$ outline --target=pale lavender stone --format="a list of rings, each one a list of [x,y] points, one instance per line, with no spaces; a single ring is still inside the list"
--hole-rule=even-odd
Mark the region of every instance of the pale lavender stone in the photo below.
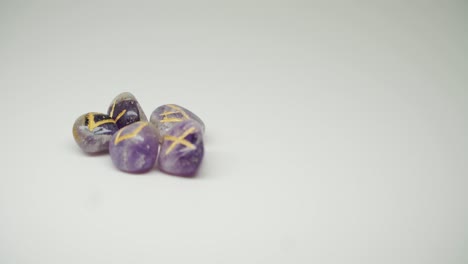
[[[180,122],[174,125],[166,134],[163,139],[158,160],[159,170],[172,174],[182,176],[194,176],[198,169],[202,161],[204,153],[203,136],[203,130],[199,123],[192,120],[185,120],[187,121]]]
[[[150,121],[157,129],[158,135],[161,143],[165,135],[177,124],[184,121],[189,120],[195,121],[201,127],[202,133],[205,131],[205,126],[203,122],[199,117],[189,110],[181,106],[173,104],[167,104],[159,107],[155,109],[152,113],[150,117]]]
[[[121,128],[117,133],[115,133],[109,145],[109,150],[112,161],[116,167],[123,171],[136,173],[148,171],[153,168],[157,157],[159,144],[155,128],[147,122],[140,121]]]

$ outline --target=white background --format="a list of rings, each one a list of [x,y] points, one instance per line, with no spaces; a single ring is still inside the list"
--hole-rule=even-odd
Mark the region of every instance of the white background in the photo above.
[[[263,1],[200,2],[196,1],[147,2],[127,1],[12,1],[0,1],[0,76],[2,127],[0,194],[0,263],[316,263],[438,263],[468,263],[467,155],[468,151],[468,63],[467,2],[463,1],[325,1],[321,2]],[[155,170],[143,175],[132,175],[117,171],[107,155],[87,156],[74,143],[71,130],[77,116],[90,111],[105,112],[115,95],[129,90],[136,96],[148,116],[157,106],[167,103],[177,103],[197,113],[207,124],[205,143],[206,155],[198,177],[189,179],[167,175]]]

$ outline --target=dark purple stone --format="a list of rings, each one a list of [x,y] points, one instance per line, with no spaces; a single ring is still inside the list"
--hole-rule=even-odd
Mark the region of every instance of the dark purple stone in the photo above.
[[[139,121],[147,121],[147,118],[141,107],[135,97],[131,93],[125,92],[120,94],[113,100],[108,109],[108,113],[116,122],[117,126],[119,129],[126,126]]]
[[[175,124],[165,135],[162,142],[158,163],[160,170],[161,170],[170,174],[182,176],[194,176],[198,169],[202,161],[204,153],[203,136],[203,129],[198,122],[191,120],[187,120]]]
[[[129,125],[121,129],[116,133],[114,135],[109,145],[109,151],[113,162],[116,167],[123,171],[136,173],[148,171],[153,168],[157,157],[159,144],[155,128],[147,122],[140,121]]]

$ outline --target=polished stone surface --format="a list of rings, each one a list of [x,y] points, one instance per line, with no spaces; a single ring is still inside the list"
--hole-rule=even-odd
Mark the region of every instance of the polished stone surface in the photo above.
[[[139,173],[140,172],[144,172],[152,169],[155,163],[158,152],[159,143],[155,128],[147,122],[139,121],[122,128],[116,133],[114,135],[109,145],[109,150],[113,164],[122,171]]]
[[[156,126],[158,133],[160,142],[168,132],[177,124],[184,121],[189,120],[195,121],[201,129],[202,134],[205,130],[205,126],[203,122],[199,117],[189,110],[181,106],[173,104],[167,104],[159,107],[155,109],[152,113],[150,117],[150,122]]]
[[[204,153],[203,136],[202,128],[198,122],[191,120],[187,120],[178,123],[173,126],[171,130],[164,136],[158,160],[159,169],[170,174],[182,176],[193,176],[197,171],[202,161]]]
[[[115,97],[111,103],[108,109],[108,115],[112,117],[116,122],[119,129],[133,123],[140,121],[147,121],[147,118],[145,114],[140,105],[136,99],[135,96],[128,92],[124,92]]]
[[[93,112],[91,112],[81,116],[77,118],[73,126],[72,132],[76,142],[82,150],[88,153],[96,153],[100,152],[107,151],[109,147],[109,142],[114,134],[118,129],[116,124],[114,120],[109,116],[105,114]]]

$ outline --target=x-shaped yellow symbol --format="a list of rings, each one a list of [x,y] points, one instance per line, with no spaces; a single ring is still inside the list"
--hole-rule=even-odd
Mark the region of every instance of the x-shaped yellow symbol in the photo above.
[[[166,154],[167,155],[179,144],[181,144],[191,149],[195,149],[197,147],[190,142],[185,139],[185,137],[186,137],[195,131],[195,127],[191,127],[191,128],[184,132],[181,136],[177,137],[169,135],[164,136],[164,140],[173,141],[172,143],[166,151],[165,155]]]

